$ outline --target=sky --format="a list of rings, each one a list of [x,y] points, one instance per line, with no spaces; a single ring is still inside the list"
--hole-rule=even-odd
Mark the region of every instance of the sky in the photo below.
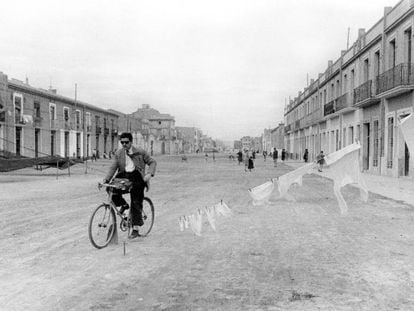
[[[228,141],[239,139],[244,136],[260,136],[265,128],[275,128],[284,118],[284,106],[289,97],[294,98],[309,82],[327,69],[328,60],[336,61],[347,47],[349,27],[349,46],[356,40],[359,28],[370,29],[383,15],[385,6],[396,6],[396,0],[218,0],[110,0],[72,0],[68,1],[42,0],[2,1],[2,16],[0,20],[0,71],[12,78],[24,81],[27,77],[31,86],[47,89],[51,85],[61,95],[74,98],[77,84],[77,99],[102,108],[111,108],[129,114],[146,104],[162,113],[167,113],[175,117],[175,126],[194,126],[213,138]]]

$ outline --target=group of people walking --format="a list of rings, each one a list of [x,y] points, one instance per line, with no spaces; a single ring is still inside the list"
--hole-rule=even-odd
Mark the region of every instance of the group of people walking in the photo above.
[[[239,166],[244,162],[245,170],[251,172],[254,168],[254,164],[255,156],[258,152],[254,151],[250,152],[247,149],[243,155],[242,149],[237,152],[237,158]],[[273,159],[274,167],[277,167],[277,163],[279,158],[279,154],[278,149],[274,148],[268,153],[265,149],[263,152],[263,158],[265,162],[268,156]],[[319,166],[318,167],[318,171],[322,172],[322,168],[325,162],[325,156],[322,150],[316,158],[316,162]],[[285,149],[282,149],[280,153],[280,158],[283,162],[288,159],[288,154]],[[303,155],[303,159],[306,164],[309,160],[309,152],[306,148]]]
[[[256,151],[251,152],[247,150],[246,150],[244,155],[240,149],[237,154],[238,165],[239,164],[244,163],[245,165],[245,171],[250,171],[255,168],[254,167],[254,161],[256,157],[255,156],[260,152]],[[277,149],[273,148],[271,152],[268,154],[267,150],[263,151],[263,157],[265,162],[268,155],[270,157],[273,159],[274,167],[277,167],[277,162],[279,157],[279,153]],[[283,150],[282,148],[281,155],[281,160],[284,161],[287,159],[287,153],[284,148]]]

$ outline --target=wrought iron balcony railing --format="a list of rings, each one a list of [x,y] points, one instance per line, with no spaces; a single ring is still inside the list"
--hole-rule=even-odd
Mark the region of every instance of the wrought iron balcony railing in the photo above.
[[[376,94],[379,94],[389,90],[398,86],[406,85],[410,85],[414,84],[414,64],[410,63],[402,63],[398,65],[387,71],[386,71],[377,77],[377,87]]]
[[[109,128],[104,128],[104,134],[105,136],[109,135]]]
[[[336,105],[335,110],[338,111],[342,110],[343,109],[347,108],[351,106],[351,102],[349,98],[349,93],[346,93],[340,96],[336,99]]]
[[[354,105],[367,99],[371,98],[373,94],[372,89],[372,80],[368,80],[368,81],[362,84],[356,88],[354,90]]]
[[[335,108],[335,100],[333,100],[324,105],[324,116],[326,116],[335,112],[336,111]]]
[[[96,126],[95,131],[96,134],[98,135],[102,133],[102,131],[101,127]]]

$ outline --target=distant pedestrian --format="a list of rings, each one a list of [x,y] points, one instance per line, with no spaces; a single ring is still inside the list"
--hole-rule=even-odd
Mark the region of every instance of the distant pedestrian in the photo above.
[[[254,161],[252,156],[251,156],[248,161],[248,169],[250,173],[253,168],[254,170]]]
[[[243,154],[241,150],[239,150],[237,154],[238,164],[240,165],[243,161]]]
[[[277,166],[278,152],[276,148],[274,148],[272,155],[273,157],[274,167],[278,167]]]
[[[215,162],[215,152],[213,150],[213,162]]]
[[[283,147],[281,154],[281,160],[284,161],[285,161],[286,156],[286,152],[284,148]]]
[[[252,154],[252,158],[255,159],[256,151],[253,151]]]
[[[319,172],[322,172],[322,168],[325,163],[325,156],[323,152],[324,151],[320,151],[320,154],[316,157],[316,161],[319,166],[318,169]]]
[[[205,160],[207,163],[208,159],[208,153],[205,153]]]
[[[92,154],[92,161],[97,161],[97,153],[96,149],[93,149]]]
[[[304,162],[307,163],[308,161],[308,149],[305,149],[305,151],[303,157]]]
[[[266,161],[267,153],[268,152],[264,150],[263,153],[264,161]]]
[[[245,151],[244,161],[245,167],[245,171],[249,170],[248,169],[249,164],[250,154],[248,150]]]

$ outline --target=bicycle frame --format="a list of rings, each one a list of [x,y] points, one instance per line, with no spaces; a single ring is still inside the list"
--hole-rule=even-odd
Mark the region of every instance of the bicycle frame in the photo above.
[[[114,203],[112,199],[113,193],[113,189],[123,189],[119,187],[108,183],[99,183],[97,188],[101,189],[102,187],[106,187],[106,189],[108,196],[108,202],[111,207],[119,217],[121,220],[120,225],[120,229],[125,232],[128,228],[132,227],[130,220],[131,217],[129,216],[125,219],[118,209]],[[108,204],[106,203],[104,202],[104,204]],[[116,223],[116,219],[115,217],[115,221]]]

